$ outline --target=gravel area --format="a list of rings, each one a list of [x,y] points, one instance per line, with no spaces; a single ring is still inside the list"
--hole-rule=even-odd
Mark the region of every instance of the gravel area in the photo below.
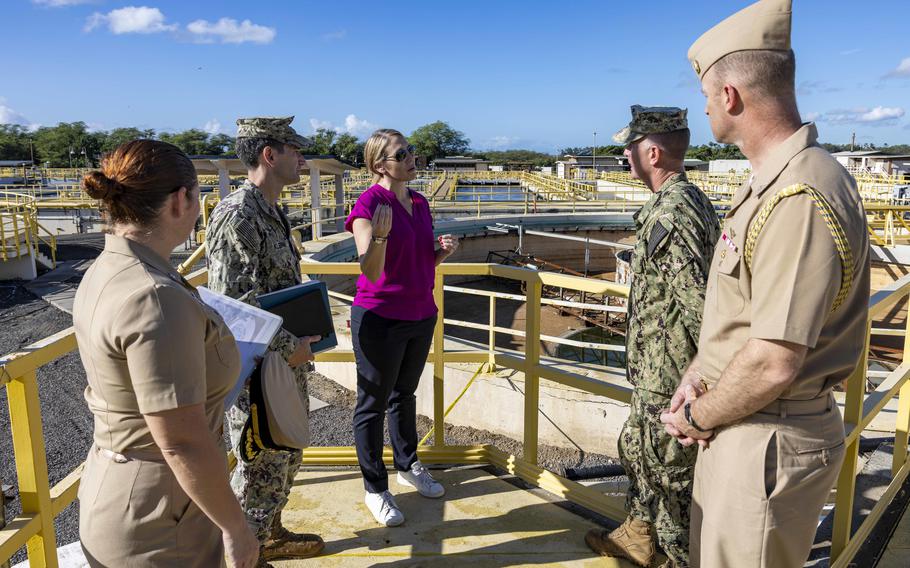
[[[50,481],[53,486],[82,462],[91,443],[92,419],[82,396],[86,384],[85,373],[77,353],[73,352],[37,370],[37,374]],[[71,317],[28,292],[20,281],[0,282],[0,354],[10,353],[71,326]],[[313,372],[310,382],[310,394],[331,404],[312,414],[313,444],[323,446],[353,446],[351,423],[356,394]],[[0,483],[12,487],[7,493],[6,517],[11,520],[20,510],[8,412],[0,412]],[[565,467],[583,467],[614,462],[606,456],[582,453],[577,450],[541,445],[538,450],[541,465],[560,474]],[[466,445],[490,443],[507,452],[519,455],[522,442],[489,432],[465,427],[446,426],[445,436],[447,444]],[[60,260],[95,258],[103,246],[101,235],[83,236],[62,241],[58,251]],[[58,546],[78,540],[78,508],[74,502],[55,521]],[[418,416],[418,431],[422,436],[432,427],[432,419]],[[179,251],[171,260],[176,264],[187,256],[190,251]],[[0,390],[0,408],[7,408],[6,389]],[[26,559],[23,550],[11,559],[13,564]]]

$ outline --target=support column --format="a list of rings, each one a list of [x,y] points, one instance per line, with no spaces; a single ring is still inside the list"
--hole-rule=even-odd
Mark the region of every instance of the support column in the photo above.
[[[343,180],[343,173],[341,174],[335,174],[335,201],[336,205],[335,209],[336,225],[336,231],[343,234],[344,230],[345,198]]]
[[[322,217],[321,206],[320,183],[320,172],[317,168],[310,166],[310,173],[311,209],[311,218],[313,223],[312,228],[312,239],[316,240],[322,237],[322,228],[321,223]]]
[[[218,193],[220,198],[223,199],[229,195],[230,191],[230,177],[227,162],[223,160],[212,160],[213,166],[214,164],[218,171]]]

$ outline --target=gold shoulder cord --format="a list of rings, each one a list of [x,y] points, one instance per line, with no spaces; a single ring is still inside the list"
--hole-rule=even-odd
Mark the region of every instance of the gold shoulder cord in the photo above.
[[[811,197],[818,211],[824,220],[832,236],[839,255],[842,269],[840,289],[834,301],[831,311],[836,311],[845,300],[851,289],[854,271],[854,259],[842,226],[834,214],[829,204],[822,194],[812,187],[805,184],[794,184],[783,189],[763,205],[761,209],[749,228],[744,250],[744,257],[747,267],[751,270],[753,252],[757,241],[766,221],[777,204],[784,198],[799,194],[805,193]]]

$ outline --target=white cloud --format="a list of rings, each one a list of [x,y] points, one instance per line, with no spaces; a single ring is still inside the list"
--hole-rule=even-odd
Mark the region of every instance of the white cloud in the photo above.
[[[346,133],[351,134],[359,138],[365,138],[370,135],[374,131],[379,128],[379,125],[372,123],[367,120],[359,118],[354,114],[350,114],[346,116],[343,126],[338,126],[330,121],[314,118],[310,118],[309,122],[313,132],[319,129],[333,130],[339,133]]]
[[[858,119],[861,122],[877,122],[896,119],[904,116],[905,112],[903,108],[899,107],[886,107],[878,106],[873,109],[860,115]]]
[[[851,55],[856,54],[862,51],[862,49],[860,48],[852,48],[854,49],[850,49],[839,52],[841,56],[847,56]]]
[[[818,112],[809,112],[802,117],[802,120],[806,122],[813,122],[819,120],[822,116],[822,114]]]
[[[24,115],[5,105],[3,100],[0,98],[0,124],[13,124],[23,126],[29,126],[31,123]]]
[[[842,90],[840,87],[836,87],[829,84],[825,81],[802,81],[797,88],[797,95],[811,95],[817,92],[824,93],[831,93],[838,92]]]
[[[358,118],[355,114],[349,114],[345,119],[345,130],[349,133],[359,137],[364,137],[371,134],[374,131],[379,128],[379,126],[366,120]]]
[[[30,121],[21,113],[6,105],[6,99],[0,96],[0,124],[7,124],[18,125],[26,128],[28,131],[33,132],[37,130],[42,125]]]
[[[110,31],[117,35],[132,33],[149,34],[176,30],[178,26],[174,24],[166,24],[164,14],[157,8],[131,6],[113,10],[107,14],[95,13],[87,19],[85,31],[92,31],[98,27],[106,24]]]
[[[906,57],[908,58],[904,58],[896,68],[884,76],[886,77],[910,77],[910,57]]]
[[[313,133],[320,129],[333,130],[338,131],[341,130],[330,122],[321,120],[314,118],[310,118],[309,121]]]
[[[840,124],[858,123],[872,125],[889,125],[905,115],[905,110],[901,107],[889,107],[877,106],[873,108],[861,107],[849,109],[842,109],[832,110],[817,116],[816,120]]]
[[[344,39],[347,35],[347,31],[343,29],[334,32],[326,33],[321,36],[324,41],[338,41]]]
[[[52,7],[60,7],[78,5],[94,3],[97,0],[32,0],[32,3],[38,5]]]
[[[230,18],[222,18],[215,22],[209,22],[205,20],[196,20],[187,25],[187,31],[193,35],[197,43],[222,43],[237,44],[249,42],[263,44],[271,43],[277,34],[276,29],[255,24],[248,20],[244,20],[239,23],[235,20]]]
[[[216,119],[211,119],[204,124],[203,130],[211,135],[219,134],[221,131],[221,123]]]
[[[518,137],[500,136],[494,136],[494,137],[484,142],[482,146],[488,149],[500,150],[509,148],[515,145],[520,140]]]

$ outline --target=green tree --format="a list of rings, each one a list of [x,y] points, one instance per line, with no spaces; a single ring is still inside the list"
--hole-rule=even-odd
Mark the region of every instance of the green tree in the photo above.
[[[206,155],[217,155],[217,156],[229,154],[233,152],[235,142],[235,138],[225,134],[221,133],[210,136],[204,149]]]
[[[489,160],[493,165],[520,164],[529,164],[536,167],[540,167],[553,166],[558,157],[548,154],[529,150],[515,149],[502,151],[487,151],[483,153],[485,159]],[[474,157],[479,157],[476,152]]]
[[[745,159],[745,157],[741,152],[737,146],[730,144],[721,145],[710,141],[707,145],[691,146],[687,152],[685,157],[708,161],[722,159]]]
[[[0,124],[0,160],[31,160],[30,136],[23,126],[13,124]]]
[[[207,155],[209,137],[208,133],[199,129],[190,129],[185,131],[176,133],[161,133],[158,138],[162,141],[170,143],[176,146],[189,155]]]
[[[119,146],[130,141],[140,139],[153,139],[155,136],[155,131],[151,129],[146,129],[142,130],[134,127],[125,127],[123,128],[116,128],[108,132],[102,145],[102,152],[106,153],[112,151]]]
[[[85,124],[85,122],[61,123],[54,127],[41,127],[34,134],[34,141],[36,161],[43,162],[49,162],[52,167],[67,167],[71,165],[75,167],[96,166],[101,153],[101,148],[104,137],[104,133],[89,133]]]
[[[316,155],[329,155],[332,151],[333,144],[338,133],[335,130],[326,128],[319,128],[311,138],[314,143],[312,150]]]
[[[361,163],[363,158],[363,152],[364,144],[360,142],[354,135],[347,133],[343,133],[338,136],[331,148],[331,153],[340,159],[353,164]]]
[[[417,154],[426,158],[428,162],[440,157],[463,154],[469,149],[470,141],[463,133],[454,129],[446,123],[441,121],[436,122],[422,126],[413,131],[408,138],[409,142],[416,147]]]

